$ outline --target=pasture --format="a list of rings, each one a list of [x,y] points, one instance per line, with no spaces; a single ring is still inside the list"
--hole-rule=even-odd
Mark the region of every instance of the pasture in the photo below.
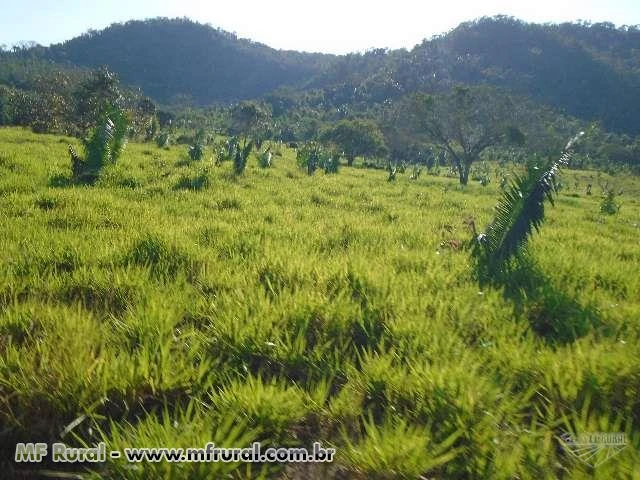
[[[5,471],[32,479],[38,470],[54,470],[90,478],[242,478],[469,479],[640,478],[640,179],[567,169],[562,176],[565,186],[530,246],[535,265],[522,281],[527,289],[481,285],[473,278],[465,242],[472,237],[464,221],[472,216],[480,229],[489,223],[500,192],[495,176],[486,188],[475,181],[461,189],[456,178],[423,174],[415,181],[406,172],[390,183],[384,170],[342,167],[338,174],[307,174],[296,165],[294,150],[274,145],[273,168],[259,168],[253,155],[243,176],[234,176],[229,162],[215,167],[208,149],[202,161],[189,161],[184,145],[161,149],[149,144],[130,143],[119,161],[92,186],[72,184],[67,144],[76,140],[14,128],[0,128],[0,436]],[[12,464],[15,443],[39,441],[91,446],[103,440],[109,448],[169,446],[247,446],[256,441],[275,446],[310,446],[315,440],[337,449],[336,460],[328,464],[127,463],[120,459],[93,466]],[[562,433],[625,432],[628,447],[594,469],[580,461],[560,445]],[[623,191],[617,215],[601,214],[598,181],[608,181]],[[593,196],[585,195],[586,184],[593,183]]]

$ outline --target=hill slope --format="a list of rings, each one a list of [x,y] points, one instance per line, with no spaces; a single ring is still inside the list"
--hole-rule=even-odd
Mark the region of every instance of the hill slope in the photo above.
[[[91,31],[81,36],[47,49],[44,54],[49,60],[90,67],[99,67],[105,65],[118,72],[124,82],[142,87],[145,93],[160,101],[167,101],[178,95],[190,95],[197,103],[205,105],[216,102],[259,96],[281,85],[293,85],[315,74],[319,64],[330,56],[279,51],[261,44],[238,38],[233,34],[184,19],[160,19],[133,21],[122,24],[115,24],[99,32]]]
[[[601,121],[608,130],[633,134],[640,133],[640,111],[634,106],[640,104],[640,33],[639,27],[616,28],[611,23],[585,24],[537,25],[501,16],[464,23],[446,34],[424,41],[410,51],[377,49],[362,53],[337,56],[276,50],[261,44],[238,38],[233,34],[185,19],[156,19],[115,24],[100,32],[91,31],[79,37],[49,48],[37,47],[31,51],[40,58],[60,64],[94,68],[106,65],[117,72],[125,83],[141,87],[146,94],[163,103],[185,94],[201,105],[259,97],[285,86],[293,88],[292,92],[305,93],[312,89],[320,93],[318,105],[328,110],[348,104],[350,112],[360,112],[415,91],[442,91],[457,83],[474,84],[489,83],[522,95],[584,120]]]

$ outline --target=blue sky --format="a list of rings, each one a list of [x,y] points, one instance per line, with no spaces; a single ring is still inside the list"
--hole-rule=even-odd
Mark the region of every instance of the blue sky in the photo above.
[[[0,20],[0,45],[12,46],[20,41],[33,41],[45,45],[69,39],[91,29],[101,29],[112,23],[159,16],[172,17],[186,17],[234,32],[240,36],[264,43],[276,48],[342,53],[365,50],[373,47],[410,48],[425,38],[448,31],[461,22],[487,15],[504,14],[535,22],[555,22],[585,20],[593,22],[610,21],[618,25],[640,25],[640,0],[601,1],[581,0],[554,1],[542,0],[520,2],[511,0],[469,1],[451,0],[437,3],[418,0],[393,0],[382,2],[375,0],[328,0],[311,2],[302,0],[228,0],[211,2],[190,0],[108,0],[100,1],[82,0],[34,0],[27,2],[10,0],[3,5]]]

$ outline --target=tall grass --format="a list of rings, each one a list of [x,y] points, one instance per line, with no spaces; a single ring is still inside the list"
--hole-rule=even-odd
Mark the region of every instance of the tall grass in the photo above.
[[[3,452],[3,474],[17,477],[19,468],[11,459],[16,441],[58,441],[91,445],[104,439],[111,448],[130,446],[201,446],[209,440],[221,446],[248,445],[256,439],[271,445],[310,445],[314,440],[338,449],[332,465],[141,464],[133,466],[116,461],[91,466],[94,478],[475,478],[635,478],[639,476],[640,386],[640,278],[637,274],[640,182],[634,178],[616,179],[625,192],[625,207],[615,215],[601,215],[598,198],[560,191],[556,208],[547,211],[544,235],[533,237],[528,245],[540,275],[530,278],[526,301],[498,285],[479,286],[470,273],[468,251],[447,247],[469,236],[464,220],[473,215],[479,225],[489,223],[499,191],[498,182],[458,189],[454,178],[400,174],[388,183],[386,171],[342,168],[339,175],[299,173],[295,153],[284,147],[276,165],[264,170],[251,158],[242,175],[235,175],[232,161],[208,168],[197,162],[183,162],[184,146],[146,152],[149,146],[132,144],[93,187],[72,184],[66,148],[71,139],[37,135],[18,129],[0,129],[0,226],[2,242],[0,286],[0,442]],[[593,471],[562,448],[562,434],[614,429],[626,433],[631,446]],[[40,467],[70,473],[66,466],[47,464]],[[592,172],[574,172],[585,185]]]

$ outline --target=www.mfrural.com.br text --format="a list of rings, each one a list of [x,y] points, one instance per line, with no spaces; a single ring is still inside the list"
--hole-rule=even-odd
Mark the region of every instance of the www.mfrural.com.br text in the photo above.
[[[100,463],[109,460],[123,459],[130,463],[153,462],[186,462],[263,463],[332,462],[335,454],[335,448],[323,448],[319,442],[313,443],[312,448],[293,447],[281,448],[271,447],[265,448],[258,442],[254,442],[250,447],[240,448],[229,448],[219,447],[210,442],[201,447],[185,448],[158,447],[152,448],[124,448],[120,450],[108,450],[106,443],[102,442],[93,447],[82,448],[70,447],[63,443],[59,442],[50,445],[46,443],[17,443],[15,451],[15,463],[39,463],[47,460],[57,463]]]

